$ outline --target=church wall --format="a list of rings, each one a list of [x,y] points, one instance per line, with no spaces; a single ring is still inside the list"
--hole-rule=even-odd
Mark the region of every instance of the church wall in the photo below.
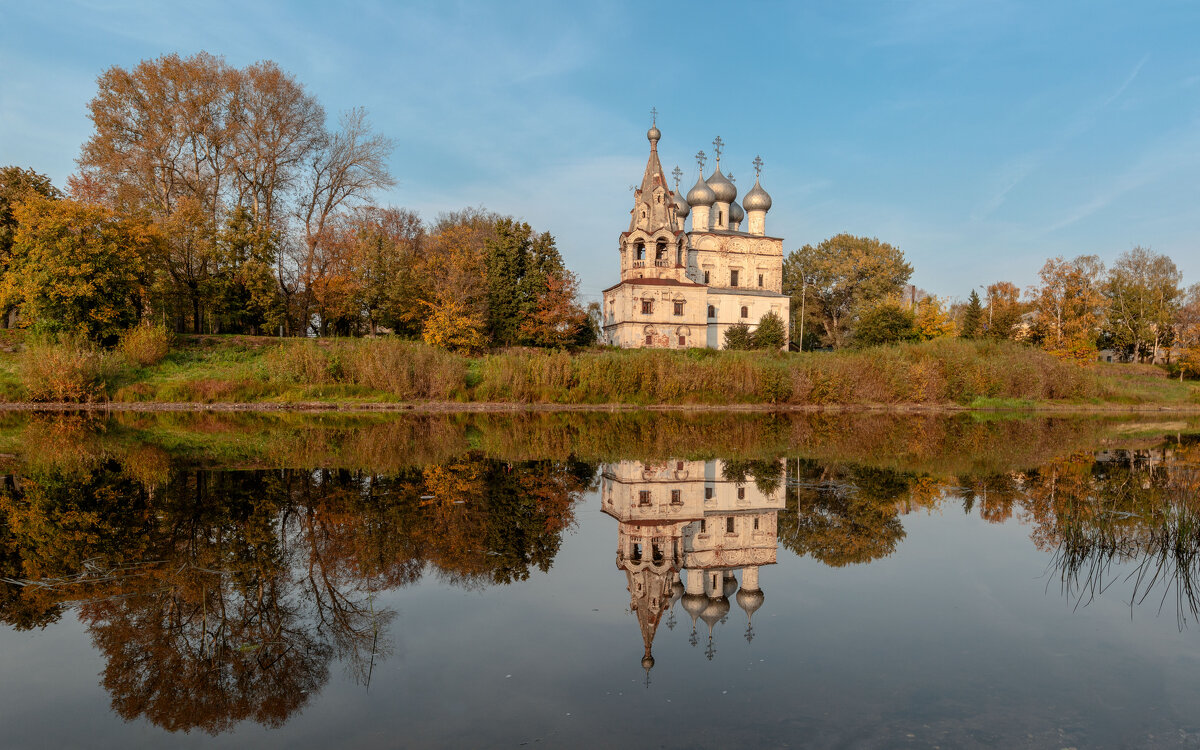
[[[694,233],[688,236],[692,251],[690,258],[697,271],[696,280],[702,283],[704,271],[709,271],[709,286],[721,288],[731,288],[731,270],[739,270],[739,283],[737,288],[758,289],[777,292],[782,292],[782,240],[776,238]],[[758,287],[758,276],[761,272],[763,276],[763,287]]]
[[[634,283],[626,283],[605,292],[604,331],[607,342],[612,345],[633,348],[647,347],[646,334],[651,334],[651,347],[658,348],[681,349],[705,346],[707,327],[705,296],[707,290],[698,286],[668,286],[654,285],[638,286]],[[675,301],[683,302],[683,314],[675,315]],[[643,313],[643,301],[651,301],[651,313]],[[680,344],[680,335],[685,342]]]

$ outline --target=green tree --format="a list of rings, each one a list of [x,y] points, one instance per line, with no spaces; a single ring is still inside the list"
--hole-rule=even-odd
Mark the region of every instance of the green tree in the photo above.
[[[888,300],[871,308],[860,316],[853,333],[853,342],[855,346],[862,347],[913,341],[920,337],[915,327],[915,318],[913,313],[897,302]]]
[[[757,327],[751,335],[751,344],[753,348],[774,351],[782,349],[786,342],[786,330],[780,317],[774,311],[770,311],[761,318]]]
[[[784,264],[785,291],[794,297],[801,293],[801,282],[807,292],[808,302],[816,302],[819,309],[826,342],[836,347],[844,346],[857,316],[888,296],[900,293],[912,274],[912,269],[899,249],[876,238],[857,237],[843,233],[823,241],[816,246],[807,245],[788,255]]]
[[[728,350],[748,350],[753,348],[753,344],[752,335],[748,326],[744,323],[738,323],[727,328],[724,334],[724,348]]]
[[[51,329],[81,334],[97,341],[111,341],[122,330],[136,323],[145,305],[145,277],[149,259],[157,255],[161,239],[148,222],[121,217],[104,208],[66,200],[34,198],[19,204],[15,213],[19,227],[15,238],[10,272],[4,280],[2,300],[6,304],[19,304],[26,323],[38,322]]]
[[[982,322],[983,311],[980,299],[976,291],[972,288],[963,316],[960,332],[960,337],[970,339],[978,336]]]
[[[1036,336],[1043,348],[1060,356],[1081,359],[1094,359],[1097,339],[1105,305],[1100,276],[1104,267],[1097,256],[1089,255],[1067,261],[1060,257],[1049,259],[1039,273],[1042,284],[1029,290],[1037,313]]]
[[[503,218],[496,221],[495,236],[486,242],[485,275],[487,283],[488,329],[494,345],[509,346],[522,341],[522,328],[528,317],[538,309],[541,298],[549,291],[549,280],[554,276],[562,277],[566,271],[554,239],[548,232],[535,236],[529,224],[509,218]]]
[[[1103,290],[1108,303],[1103,331],[1115,348],[1123,349],[1139,362],[1149,354],[1152,360],[1156,358],[1161,345],[1170,343],[1172,328],[1182,292],[1180,288],[1181,275],[1172,260],[1168,257],[1138,246],[1120,255],[1110,269]]]
[[[14,166],[0,167],[0,280],[6,272],[10,262],[13,242],[18,226],[14,212],[16,205],[30,196],[39,196],[49,199],[61,199],[62,193],[53,186],[49,178],[32,170]],[[7,313],[3,321],[7,324]]]

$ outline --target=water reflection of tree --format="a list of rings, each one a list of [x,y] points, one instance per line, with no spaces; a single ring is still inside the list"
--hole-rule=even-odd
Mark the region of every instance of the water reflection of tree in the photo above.
[[[795,480],[788,488],[786,509],[779,514],[778,537],[782,545],[799,555],[808,555],[833,567],[854,563],[863,563],[892,554],[905,533],[899,518],[898,503],[907,495],[912,477],[898,472],[857,466],[820,465],[802,461],[791,464],[798,470]]]
[[[386,626],[393,614],[377,607],[377,593],[413,582],[429,568],[457,583],[476,586],[525,579],[533,568],[548,570],[572,516],[571,506],[595,473],[591,465],[554,462],[501,463],[467,455],[452,463],[382,475],[350,470],[221,472],[168,470],[157,485],[111,459],[5,477],[0,494],[0,576],[25,584],[0,587],[0,619],[17,627],[36,627],[55,620],[66,607],[75,607],[106,660],[103,682],[119,715],[127,719],[144,717],[169,730],[221,732],[244,719],[277,727],[325,683],[335,659],[362,680],[387,652]]]

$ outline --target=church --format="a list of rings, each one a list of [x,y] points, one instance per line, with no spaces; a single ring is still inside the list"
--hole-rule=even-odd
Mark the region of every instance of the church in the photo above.
[[[766,235],[766,216],[773,203],[760,183],[762,160],[755,158],[756,182],[738,205],[736,185],[720,171],[721,138],[714,140],[716,166],[709,178],[704,178],[705,153],[698,152],[699,177],[684,199],[678,186],[682,171],[674,168],[675,190],[670,189],[657,153],[661,134],[655,123],[647,133],[650,151],[641,186],[635,189],[629,228],[619,237],[620,283],[603,291],[603,343],[622,347],[687,349],[692,347],[723,348],[726,329],[744,323],[752,332],[768,311],[777,314],[789,332],[790,299],[782,291],[783,239]]]

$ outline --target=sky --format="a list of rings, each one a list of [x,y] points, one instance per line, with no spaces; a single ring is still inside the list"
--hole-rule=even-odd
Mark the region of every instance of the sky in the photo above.
[[[1047,257],[1098,254],[1107,264],[1137,244],[1172,257],[1190,285],[1200,278],[1200,2],[1009,2],[1005,0],[925,0],[921,2],[595,3],[220,2],[0,0],[0,163],[31,167],[63,186],[91,129],[86,107],[101,72],[167,54],[208,51],[238,66],[269,58],[299,79],[331,114],[365,106],[375,128],[395,141],[390,167],[398,183],[376,201],[413,209],[431,221],[442,212],[475,205],[516,217],[553,234],[587,301],[618,280],[618,246],[647,157],[651,107],[657,108],[663,166],[683,168],[685,192],[697,179],[696,153],[720,136],[726,145],[721,163],[743,194],[753,185],[753,157],[763,158],[762,184],[774,198],[766,229],[790,251],[842,232],[879,238],[900,248],[914,267],[913,283],[939,296],[964,300],[972,289],[1003,279],[1028,287]]]

